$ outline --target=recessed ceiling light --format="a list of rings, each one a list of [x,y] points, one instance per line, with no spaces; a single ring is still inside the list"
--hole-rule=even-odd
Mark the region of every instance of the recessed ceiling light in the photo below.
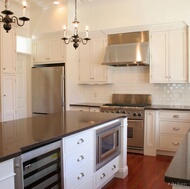
[[[58,1],[54,1],[55,6],[56,5],[60,4],[60,2]]]

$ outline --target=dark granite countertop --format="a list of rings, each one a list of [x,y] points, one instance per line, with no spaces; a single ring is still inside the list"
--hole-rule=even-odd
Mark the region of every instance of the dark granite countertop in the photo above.
[[[20,154],[39,147],[59,140],[65,137],[76,133],[96,126],[118,118],[122,118],[127,116],[115,114],[108,114],[96,112],[87,112],[71,111],[62,112],[46,115],[33,117],[11,121],[5,122],[0,123],[0,162],[4,161],[11,158],[15,157]]]
[[[165,174],[165,182],[172,184],[170,185],[185,186],[190,186],[190,130],[189,130],[186,136],[181,144],[172,161]]]
[[[145,107],[145,110],[173,110],[186,111],[190,111],[190,106],[175,105],[152,105]]]
[[[73,103],[75,104],[70,104],[70,106],[77,106],[90,107],[97,107],[98,108],[104,104],[106,103]]]

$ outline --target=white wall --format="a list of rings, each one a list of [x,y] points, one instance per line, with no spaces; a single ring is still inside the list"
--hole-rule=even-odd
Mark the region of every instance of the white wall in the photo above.
[[[114,83],[111,85],[77,85],[78,75],[77,60],[78,50],[74,50],[71,44],[67,47],[66,75],[67,79],[66,88],[67,86],[67,104],[78,102],[110,102],[112,93],[149,93],[153,95],[153,104],[190,105],[190,101],[188,97],[190,94],[190,84],[149,84],[149,72],[148,68],[142,67],[136,67],[114,68]],[[101,30],[107,31],[111,29],[120,28],[125,28],[129,27],[133,28],[137,26],[143,26],[161,23],[184,21],[190,22],[190,13],[189,9],[190,5],[190,0],[142,0],[107,0],[96,3],[91,2],[82,4],[78,3],[78,19],[80,22],[79,27],[79,31],[84,31],[87,24],[90,28],[89,33],[90,36],[94,31]],[[57,31],[62,29],[63,24],[68,24],[69,29],[72,31],[72,22],[74,18],[74,8],[73,4],[68,4],[66,11],[56,15],[57,10],[52,10],[41,12],[38,11],[31,14],[32,29],[33,33],[43,33]]]

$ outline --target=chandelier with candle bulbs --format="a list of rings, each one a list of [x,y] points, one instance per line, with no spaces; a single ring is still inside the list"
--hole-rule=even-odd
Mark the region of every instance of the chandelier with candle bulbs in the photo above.
[[[86,37],[84,38],[79,37],[78,32],[78,27],[79,21],[77,19],[77,0],[75,0],[75,17],[73,22],[72,22],[74,25],[74,35],[69,38],[66,37],[66,26],[64,26],[63,31],[63,38],[60,39],[64,40],[65,45],[66,44],[73,43],[73,47],[76,49],[79,45],[79,43],[81,43],[85,45],[90,39],[88,36],[88,25],[86,28]]]
[[[18,25],[19,26],[23,26],[25,23],[25,21],[29,21],[30,19],[26,17],[25,18],[26,5],[26,1],[23,2],[23,16],[19,18],[15,17],[17,16],[12,16],[12,17],[10,16],[14,14],[13,12],[9,10],[10,4],[9,0],[5,0],[5,10],[1,12],[4,16],[0,15],[0,22],[1,22],[5,23],[3,24],[3,28],[6,30],[7,34],[10,29],[11,31],[12,25],[10,24],[14,23]],[[21,23],[18,22],[21,21]]]

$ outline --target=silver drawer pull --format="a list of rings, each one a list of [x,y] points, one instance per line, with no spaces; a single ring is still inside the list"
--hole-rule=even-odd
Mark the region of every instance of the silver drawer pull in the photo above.
[[[81,138],[77,143],[78,144],[80,144],[84,142],[84,139]]]
[[[84,173],[80,173],[80,175],[76,178],[79,180],[84,177]]]
[[[179,115],[173,115],[173,118],[179,118]]]
[[[116,167],[116,165],[113,165],[112,168],[113,171]]]
[[[76,160],[79,162],[84,159],[84,156],[82,155]]]
[[[106,175],[104,172],[100,177],[100,179],[103,179]]]
[[[177,131],[181,129],[178,127],[173,127],[173,130]]]
[[[173,142],[172,144],[176,146],[180,145],[179,144],[179,142]]]

